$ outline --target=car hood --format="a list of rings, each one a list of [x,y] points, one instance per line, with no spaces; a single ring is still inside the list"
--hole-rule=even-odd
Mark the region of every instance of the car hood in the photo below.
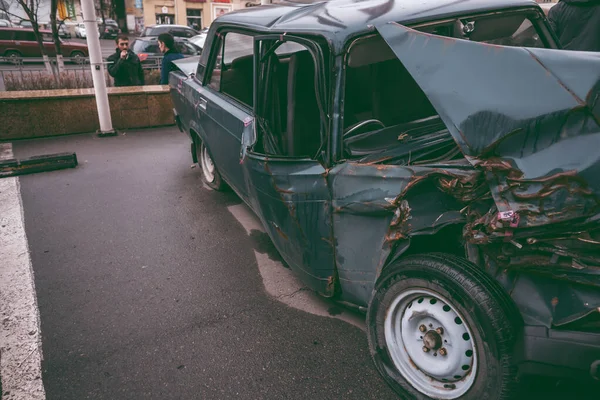
[[[424,92],[444,122],[459,147],[471,164],[485,172],[499,212],[522,213],[520,226],[532,227],[580,218],[599,216],[600,174],[600,54],[557,50],[497,46],[422,33],[395,23],[389,23],[376,27],[381,35]]]
[[[186,74],[186,77],[196,73],[200,57],[201,56],[193,56],[191,57],[185,57],[181,59],[173,61],[173,64],[177,66],[180,70]]]

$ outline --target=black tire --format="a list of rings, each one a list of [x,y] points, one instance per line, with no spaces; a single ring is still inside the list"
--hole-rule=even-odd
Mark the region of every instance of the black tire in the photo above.
[[[213,161],[209,150],[199,138],[196,138],[195,143],[196,149],[195,153],[202,173],[202,179],[209,187],[217,191],[223,191],[226,189],[226,185],[223,181],[220,174]],[[210,165],[212,165],[213,170],[211,171]]]
[[[82,64],[85,58],[85,54],[83,52],[79,51],[73,51],[70,55],[71,61],[74,63],[78,64]]]
[[[18,60],[22,59],[22,54],[18,51],[14,50],[10,50],[5,52],[4,56],[8,62],[10,62],[13,64],[18,64]]]
[[[464,259],[449,254],[428,254],[405,258],[387,267],[378,281],[367,314],[369,347],[376,367],[389,385],[404,399],[428,399],[438,397],[435,390],[446,392],[450,398],[489,400],[513,399],[517,388],[516,379],[517,369],[512,356],[515,343],[522,323],[519,311],[503,289],[495,280],[475,265]],[[412,334],[408,329],[394,330],[389,328],[411,320],[420,307],[441,307],[452,319],[455,312],[459,317],[455,326],[444,327],[441,332],[450,335],[445,329],[455,330],[462,326],[472,333],[462,336],[474,349],[462,352],[455,349],[470,345],[447,338],[456,346],[442,349],[444,336],[436,336],[431,327],[420,325],[419,330],[437,339],[433,348],[421,335],[421,343],[416,335],[414,345],[407,341],[416,357],[421,357],[414,346],[425,352],[425,367],[421,370],[410,356],[408,347],[395,346],[396,350],[388,348],[389,344],[399,343],[388,338],[404,337],[405,332]],[[464,377],[454,376],[455,381],[432,377],[424,371],[432,365],[449,360],[451,350],[453,356],[465,354],[473,360],[471,365],[463,365]],[[440,301],[436,306],[432,299],[423,303],[423,297],[419,291],[434,293]],[[426,358],[433,355],[438,356],[437,352],[448,358]],[[388,333],[386,338],[386,318],[388,318]],[[397,315],[402,315],[402,320],[393,319]],[[394,314],[397,306],[399,314]],[[393,302],[402,299],[400,303]]]

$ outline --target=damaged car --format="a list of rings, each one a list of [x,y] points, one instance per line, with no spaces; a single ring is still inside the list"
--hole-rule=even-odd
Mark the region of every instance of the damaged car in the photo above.
[[[177,125],[190,136],[193,160],[201,165],[204,182],[216,190],[229,186],[257,214],[281,256],[312,290],[366,312],[369,348],[376,367],[390,386],[403,398],[434,399],[511,399],[518,388],[518,376],[529,373],[598,380],[600,373],[600,54],[561,51],[538,4],[525,0],[425,1],[363,0],[335,0],[324,2],[281,3],[226,14],[211,25],[202,56],[177,61],[180,70],[169,75]]]

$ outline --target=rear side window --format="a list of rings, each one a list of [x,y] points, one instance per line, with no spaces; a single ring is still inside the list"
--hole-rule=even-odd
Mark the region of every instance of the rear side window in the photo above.
[[[19,41],[36,41],[35,35],[33,32],[25,31],[16,31],[14,40]]]
[[[170,31],[170,33],[175,37],[180,37],[185,38],[192,37],[191,31],[181,28],[175,28]]]
[[[223,64],[230,64],[234,60],[246,56],[253,54],[253,46],[254,44],[253,37],[251,36],[231,32],[226,35],[224,51],[223,56]]]
[[[219,48],[217,52],[217,58],[214,63],[209,85],[213,89],[251,107],[253,103],[253,46],[254,42],[252,36],[240,34],[232,32],[228,32],[223,39],[219,40]]]
[[[133,45],[132,47],[132,51],[137,54],[142,53],[158,53],[160,52],[157,41],[144,41],[136,40]]]

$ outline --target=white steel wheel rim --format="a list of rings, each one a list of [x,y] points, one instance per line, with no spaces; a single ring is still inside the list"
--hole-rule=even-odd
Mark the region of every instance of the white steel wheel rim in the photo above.
[[[439,294],[427,289],[411,289],[403,292],[394,299],[387,311],[384,323],[385,341],[391,358],[395,366],[405,379],[418,391],[430,397],[438,399],[455,399],[465,394],[473,385],[477,371],[477,354],[472,332],[462,315],[456,311],[449,301]],[[424,325],[426,331],[422,331]]]
[[[212,183],[215,179],[215,167],[213,161],[208,152],[206,146],[202,145],[201,148],[201,165],[203,173],[207,181]]]

